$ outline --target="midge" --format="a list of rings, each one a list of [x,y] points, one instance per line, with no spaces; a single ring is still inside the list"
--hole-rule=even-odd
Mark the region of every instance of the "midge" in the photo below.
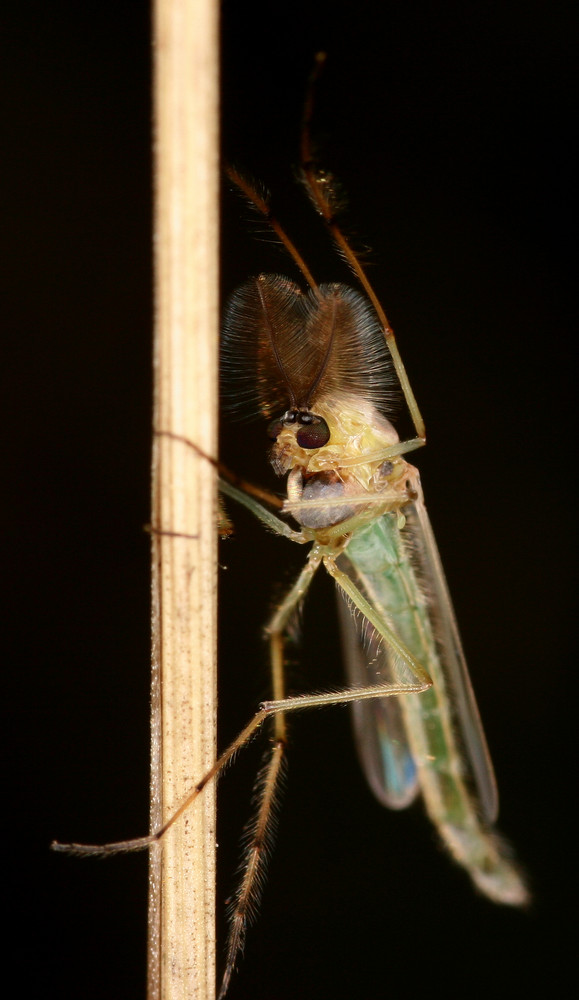
[[[428,814],[456,862],[464,867],[478,889],[496,903],[522,907],[529,894],[505,844],[492,829],[499,809],[496,784],[437,548],[426,511],[418,472],[403,456],[425,444],[424,425],[390,326],[361,265],[335,219],[331,180],[314,167],[310,149],[311,94],[302,137],[302,175],[309,196],[364,293],[341,284],[317,284],[299,251],[271,213],[265,199],[233,169],[228,174],[278,234],[304,278],[304,289],[281,275],[262,274],[249,279],[231,297],[224,313],[222,353],[223,376],[237,405],[256,405],[267,422],[270,461],[277,475],[286,478],[286,501],[241,482],[219,465],[221,493],[249,509],[269,530],[291,541],[311,544],[304,568],[267,625],[272,696],[199,782],[163,829],[147,838],[99,847],[55,844],[56,848],[91,853],[139,849],[158,841],[242,746],[266,723],[272,726],[270,755],[258,779],[256,814],[249,829],[244,871],[232,908],[225,972],[219,996],[225,996],[261,886],[275,799],[286,750],[286,713],[316,707],[352,702],[358,747],[368,782],[377,798],[391,809],[405,808],[420,794]],[[284,645],[299,606],[319,566],[323,566],[337,584],[348,684],[344,690],[286,697]],[[401,387],[416,435],[402,442],[386,415],[395,382]]]
[[[384,806],[403,809],[421,794],[428,814],[455,860],[465,868],[478,889],[497,903],[518,906],[528,903],[528,892],[508,848],[492,829],[498,813],[497,787],[440,559],[424,503],[418,471],[402,457],[425,444],[425,428],[390,326],[360,263],[335,220],[331,179],[317,171],[311,157],[307,117],[302,140],[302,177],[310,198],[366,294],[341,284],[317,284],[301,254],[269,210],[266,200],[233,169],[228,175],[271,224],[306,280],[303,289],[282,275],[262,274],[249,280],[233,293],[225,310],[222,346],[223,381],[237,406],[256,405],[268,423],[269,459],[277,475],[287,477],[282,515],[289,515],[301,526],[296,530],[227,478],[221,480],[222,493],[245,506],[278,535],[311,546],[304,569],[266,627],[270,648],[272,701],[264,703],[254,719],[217,764],[218,769],[271,713],[273,730],[271,757],[259,778],[259,802],[249,842],[244,873],[233,908],[226,971],[220,996],[225,994],[258,887],[277,784],[286,749],[286,712],[352,701],[357,745],[369,785]],[[317,569],[322,565],[336,582],[349,687],[342,691],[286,697],[283,642]],[[397,379],[416,429],[414,438],[402,442],[385,414]]]

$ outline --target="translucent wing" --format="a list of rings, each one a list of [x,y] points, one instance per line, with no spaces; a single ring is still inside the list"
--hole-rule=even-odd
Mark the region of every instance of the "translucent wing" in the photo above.
[[[411,802],[416,793],[421,771],[437,770],[436,754],[460,754],[477,797],[482,815],[489,824],[495,820],[498,810],[498,798],[495,779],[439,555],[424,504],[420,500],[405,507],[406,525],[397,542],[400,547],[398,559],[407,565],[402,567],[395,559],[381,575],[359,570],[363,554],[352,546],[340,560],[340,567],[354,578],[357,585],[372,603],[378,606],[393,628],[419,659],[425,648],[432,650],[423,665],[433,679],[433,688],[425,694],[363,702],[355,705],[354,724],[359,752],[369,784],[379,800],[391,808],[403,808]],[[341,614],[347,673],[353,686],[377,682],[382,677],[387,679],[396,669],[387,648],[365,638],[363,629],[346,607]],[[430,751],[422,753],[421,767],[416,768],[411,747],[418,744],[407,726],[419,725],[422,731],[422,746],[428,745],[430,731],[439,733]],[[383,537],[388,540],[396,531],[393,515],[386,515],[382,523]],[[441,747],[439,734],[446,726],[432,726],[434,714],[448,719],[450,728]],[[373,545],[380,536],[380,526],[376,525]]]
[[[465,658],[453,608],[440,557],[428,515],[423,501],[419,500],[407,511],[407,528],[413,539],[413,558],[426,593],[442,670],[444,671],[453,710],[453,716],[472,774],[483,816],[489,824],[495,823],[498,813],[498,792],[494,772]]]
[[[412,803],[418,791],[417,771],[406,736],[406,727],[401,711],[399,698],[392,697],[355,702],[351,705],[356,747],[367,781],[377,799],[389,809],[403,809]],[[346,672],[349,685],[353,687],[366,687],[392,680],[391,664],[383,645],[379,643],[363,618],[354,615],[342,591],[337,589],[337,600]]]

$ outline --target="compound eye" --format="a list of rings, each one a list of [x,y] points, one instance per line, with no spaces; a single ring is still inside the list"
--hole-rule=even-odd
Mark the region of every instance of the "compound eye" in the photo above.
[[[320,417],[314,416],[312,422],[301,426],[296,435],[297,444],[304,449],[315,449],[323,446],[327,444],[330,438],[330,431],[326,421]]]
[[[271,421],[267,428],[267,434],[270,440],[276,441],[284,426],[283,422],[279,419],[274,419],[276,420]]]

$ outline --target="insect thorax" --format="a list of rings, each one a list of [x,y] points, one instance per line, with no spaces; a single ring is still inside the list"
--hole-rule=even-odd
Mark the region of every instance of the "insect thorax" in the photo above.
[[[271,461],[279,474],[288,472],[286,509],[302,526],[317,531],[353,519],[352,529],[373,520],[388,510],[399,509],[408,499],[405,486],[407,463],[400,457],[387,458],[388,448],[398,442],[398,436],[391,423],[371,405],[349,401],[347,406],[342,399],[339,405],[317,402],[316,410],[331,428],[328,445],[312,450],[303,449],[297,444],[295,431],[290,426],[281,431],[272,450]]]

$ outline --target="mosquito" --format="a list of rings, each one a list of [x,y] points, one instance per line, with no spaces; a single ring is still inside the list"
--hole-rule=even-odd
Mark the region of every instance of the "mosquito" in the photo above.
[[[311,90],[301,140],[302,179],[311,201],[356,279],[357,289],[339,283],[318,284],[295,244],[271,212],[267,199],[234,168],[228,176],[277,234],[303,277],[303,288],[279,273],[252,276],[233,293],[224,312],[221,366],[238,402],[257,406],[267,425],[270,463],[278,476],[285,477],[285,500],[242,481],[217,462],[221,494],[246,508],[280,538],[311,546],[303,569],[265,628],[270,654],[271,695],[162,829],[151,836],[102,848],[55,845],[87,853],[144,848],[157,841],[266,722],[272,727],[269,756],[258,778],[255,815],[246,834],[246,855],[242,878],[233,903],[225,969],[219,996],[225,997],[245,936],[247,920],[257,905],[287,744],[287,713],[352,702],[356,740],[368,783],[380,802],[391,809],[404,809],[421,795],[425,809],[454,860],[466,870],[477,889],[496,903],[514,906],[527,905],[530,894],[506,844],[494,829],[498,808],[497,787],[442,566],[424,503],[419,473],[403,456],[425,445],[425,429],[390,324],[360,262],[337,222],[333,178],[319,171],[312,156],[310,134]],[[343,690],[287,696],[285,676],[285,645],[314,575],[322,566],[336,582],[348,684]],[[396,382],[401,390],[414,427],[414,436],[401,441],[388,416]]]

